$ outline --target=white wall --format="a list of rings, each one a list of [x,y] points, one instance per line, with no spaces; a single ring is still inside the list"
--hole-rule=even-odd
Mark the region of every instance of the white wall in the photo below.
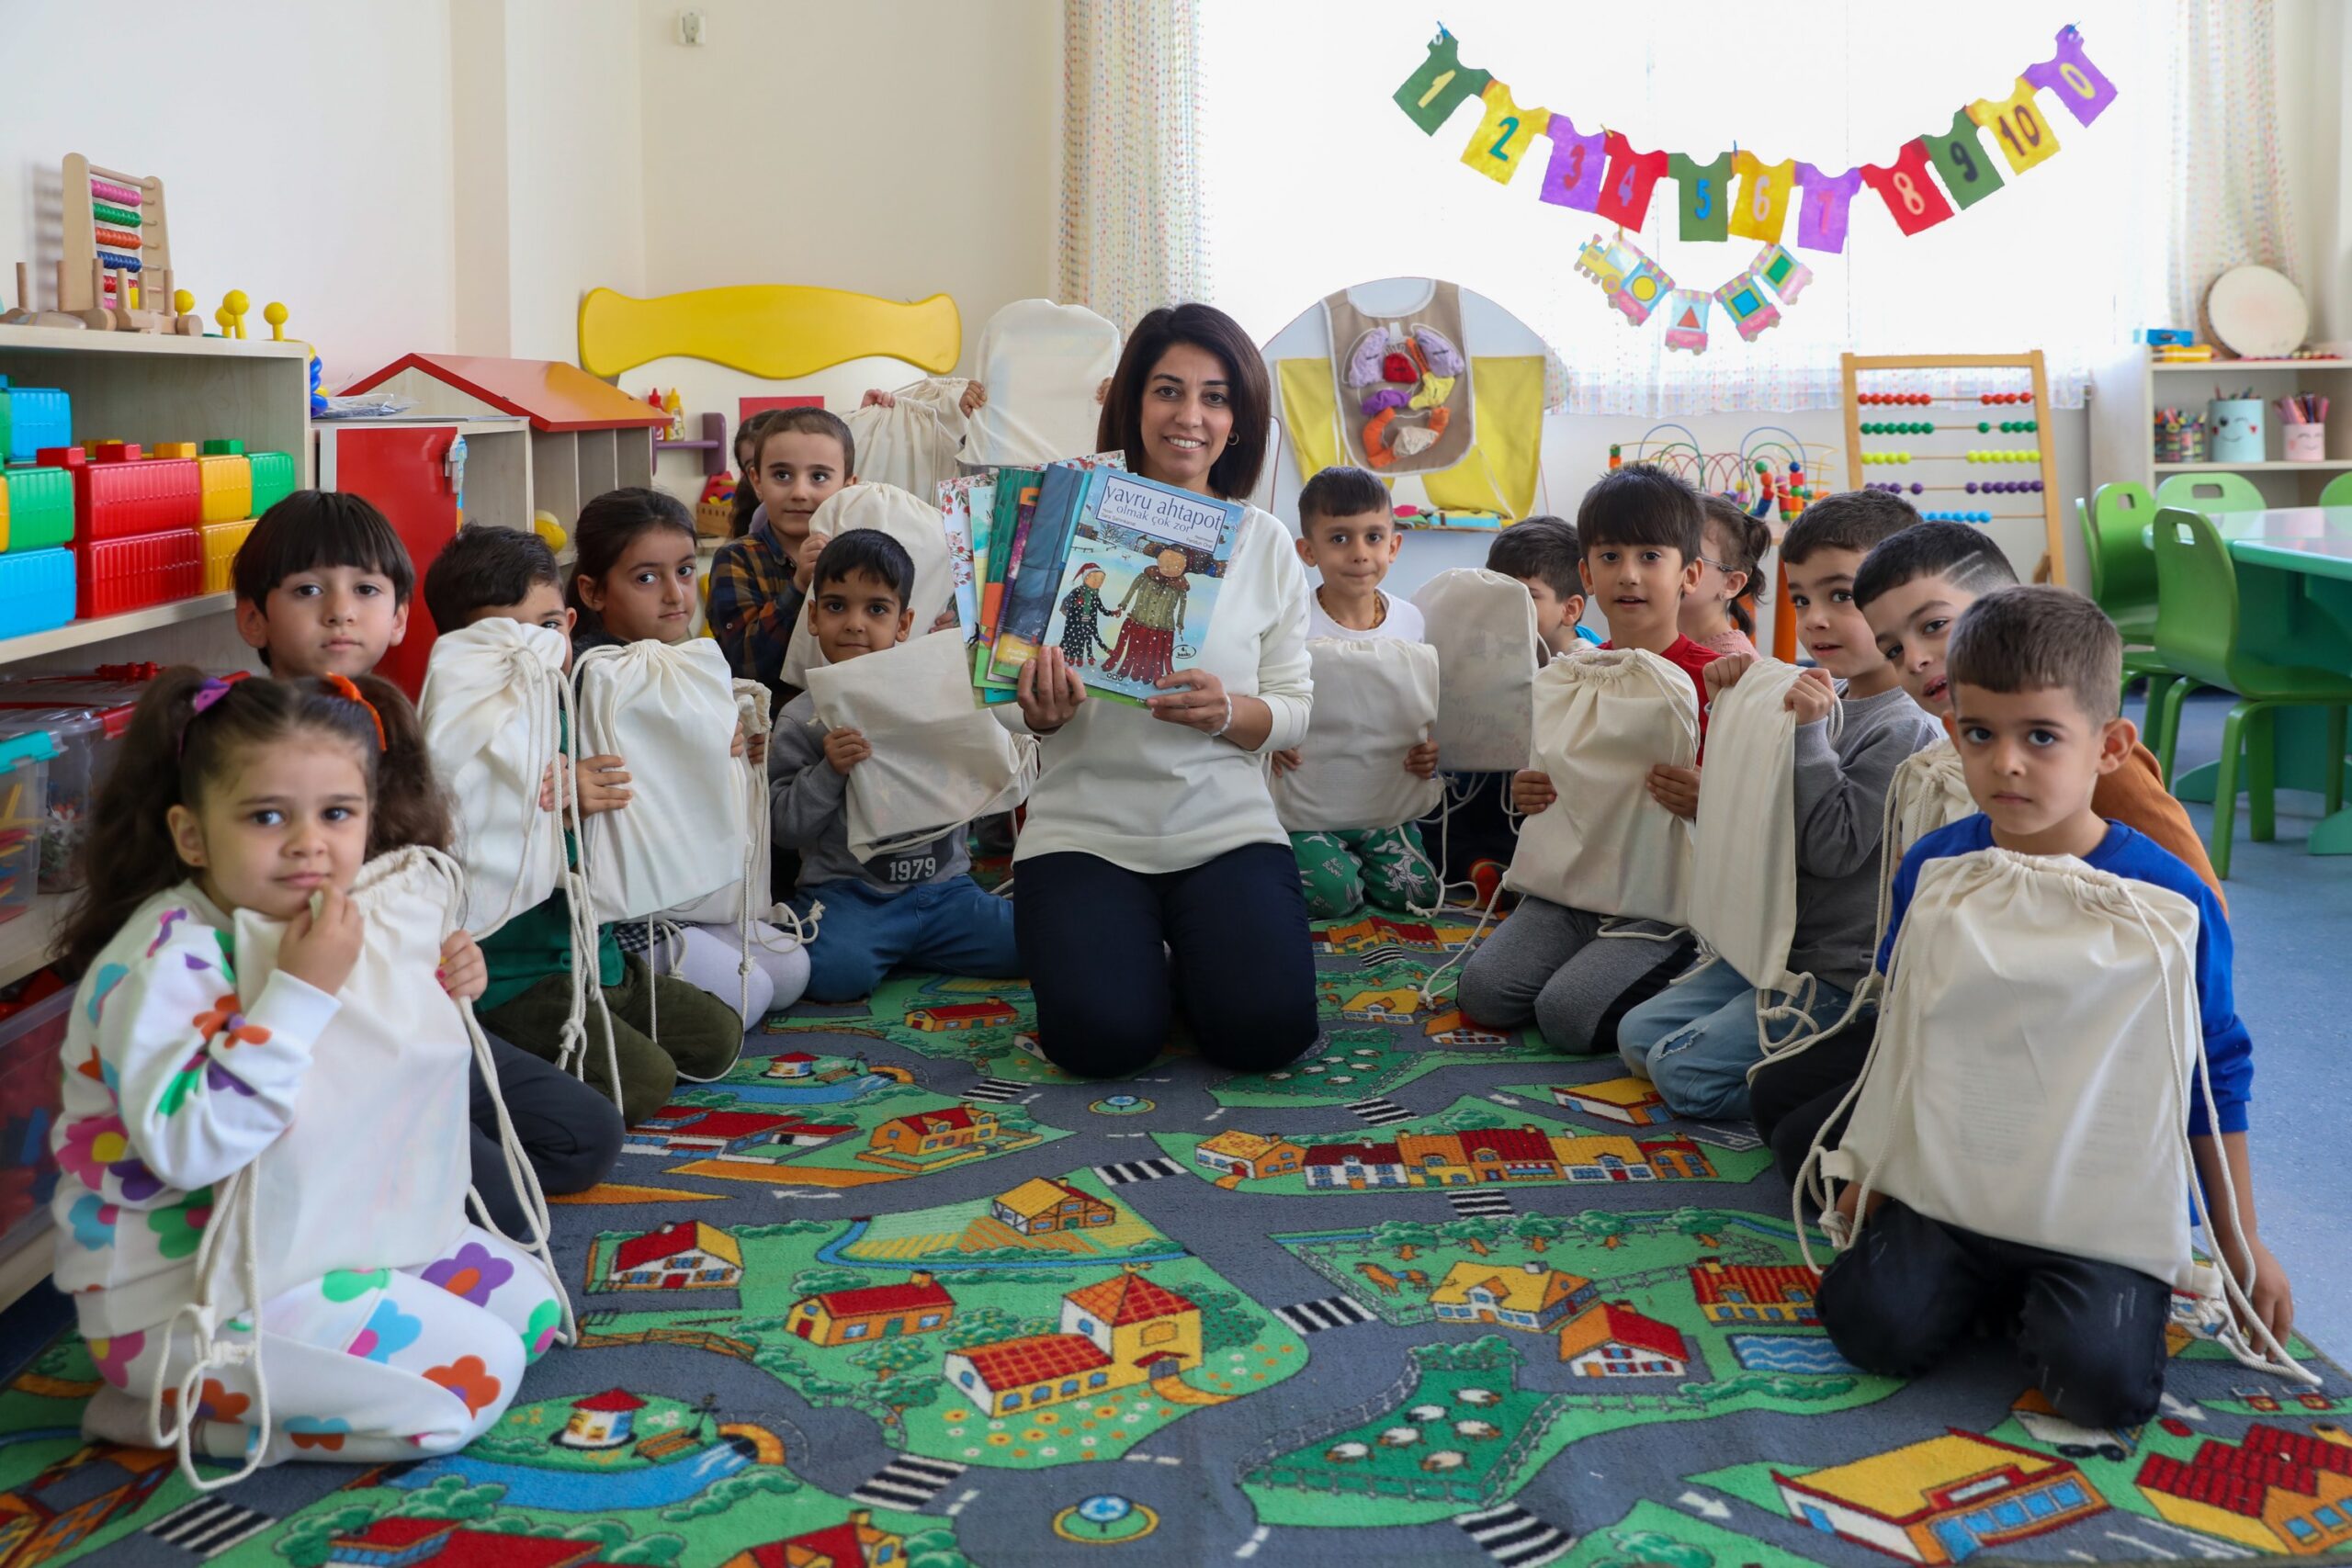
[[[448,0],[189,0],[135,26],[153,44],[109,43],[88,0],[9,0],[0,25],[0,52],[10,62],[0,104],[0,263],[36,262],[38,298],[48,306],[57,244],[60,160],[67,153],[164,182],[178,286],[194,293],[208,324],[224,292],[242,288],[252,299],[248,333],[266,333],[259,310],[274,299],[289,307],[288,333],[314,343],[337,383],[411,349],[448,345],[455,327]],[[11,304],[14,269],[0,265]]]

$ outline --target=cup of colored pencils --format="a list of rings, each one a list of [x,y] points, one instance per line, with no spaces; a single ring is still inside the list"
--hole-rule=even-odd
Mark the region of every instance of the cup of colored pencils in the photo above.
[[[2317,393],[2301,392],[2275,400],[2280,418],[2284,458],[2290,461],[2317,462],[2325,460],[2325,420],[2331,400]]]

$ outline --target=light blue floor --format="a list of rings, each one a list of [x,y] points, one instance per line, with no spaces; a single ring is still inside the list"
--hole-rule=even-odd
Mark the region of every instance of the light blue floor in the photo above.
[[[2317,795],[2281,794],[2276,841],[2257,844],[2247,840],[2242,806],[2231,877],[2225,886],[2236,947],[2235,984],[2238,1007],[2254,1038],[2256,1066],[2250,1145],[2256,1176],[2261,1232],[2293,1280],[2299,1329],[2338,1359],[2352,1363],[2352,1163],[2346,1156],[2352,1144],[2352,857],[2312,857],[2303,843],[2320,805]],[[2177,762],[2181,771],[2214,759],[2230,698],[2216,694],[2188,703]],[[2190,817],[2210,840],[2211,808],[2191,805]]]

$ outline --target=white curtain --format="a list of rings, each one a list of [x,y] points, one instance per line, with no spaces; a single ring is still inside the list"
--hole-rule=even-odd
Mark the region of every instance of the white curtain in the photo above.
[[[1745,0],[1678,0],[1635,12],[1461,0],[1438,13],[1460,40],[1460,58],[1510,85],[1516,102],[1622,130],[1635,146],[1710,157],[1737,143],[1769,162],[1798,158],[1831,170],[1883,163],[1975,98],[2006,99],[2019,72],[2052,56],[2056,30],[2071,20],[2120,96],[2092,126],[2081,126],[2046,92],[2038,104],[2061,150],[2021,175],[1996,158],[2005,186],[1926,232],[1905,238],[1869,186],[1854,197],[1844,253],[1794,252],[1816,274],[1809,290],[1754,343],[1743,342],[1718,306],[1703,355],[1667,351],[1659,320],[1634,328],[1573,267],[1581,244],[1607,225],[1536,195],[1551,143],[1538,141],[1508,186],[1460,164],[1479,116],[1473,102],[1427,137],[1390,102],[1435,31],[1428,6],[1405,0],[1359,0],[1343,10],[1250,0],[1201,0],[1202,186],[1218,302],[1262,341],[1333,288],[1386,275],[1445,276],[1495,299],[1544,335],[1566,367],[1554,405],[1577,413],[1657,415],[1837,406],[1838,354],[2047,352],[2054,403],[2079,407],[2090,366],[2138,327],[2178,322],[2171,286],[2177,170],[2200,163],[2174,149],[2181,41],[2174,5],[2201,12],[2236,76],[2207,89],[2211,113],[2229,107],[2248,149],[2267,146],[2271,119],[2239,108],[2240,76],[2267,75],[2267,0],[1983,0],[1961,11],[1834,0],[1761,12]],[[1757,243],[1682,243],[1673,183],[1661,180],[1637,243],[1683,286],[1711,290],[1745,268]]]
[[[2243,264],[2268,266],[2301,283],[2286,158],[2295,139],[2282,132],[2277,112],[2278,71],[2274,0],[2177,0],[2180,61],[2175,82],[2173,161],[2179,171],[2172,223],[2168,282],[2172,320],[2211,331],[2203,316],[2204,294],[2220,273]]]
[[[1208,283],[1200,215],[1199,10],[1195,0],[1065,0],[1065,73],[1058,286],[1060,302],[1086,306],[1127,332],[1141,314],[1159,306],[1208,297]]]

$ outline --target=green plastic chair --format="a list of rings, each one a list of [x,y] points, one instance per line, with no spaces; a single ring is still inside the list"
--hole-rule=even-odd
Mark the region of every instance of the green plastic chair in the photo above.
[[[2334,479],[2322,490],[2319,505],[2352,507],[2352,472],[2346,472]]]
[[[2210,520],[2195,511],[2170,506],[2157,512],[2154,530],[2159,592],[2155,649],[2179,677],[2167,693],[2159,762],[2167,786],[2171,784],[2181,705],[2188,692],[2199,685],[2227,690],[2241,698],[2225,719],[2215,787],[2213,826],[2208,847],[2217,877],[2227,878],[2235,826],[2240,756],[2245,754],[2251,838],[2261,842],[2275,838],[2275,759],[2273,718],[2279,706],[2323,706],[2328,710],[2326,745],[2335,763],[2324,785],[2326,813],[2342,809],[2347,707],[2352,707],[2352,674],[2271,662],[2243,651],[2240,643],[2240,598],[2233,557]]]
[[[2125,695],[2136,681],[2148,682],[2147,726],[2151,749],[2160,749],[2165,694],[2179,677],[2153,648],[2158,600],[2155,558],[2145,537],[2158,505],[2147,489],[2135,483],[2117,482],[2100,486],[2087,502],[2076,502],[2090,569],[2090,596],[2117,626],[2125,644],[2122,683]]]
[[[2158,485],[2154,498],[2159,506],[2185,508],[2205,513],[2267,509],[2270,503],[2253,481],[2235,472],[2218,472],[2172,475]]]

